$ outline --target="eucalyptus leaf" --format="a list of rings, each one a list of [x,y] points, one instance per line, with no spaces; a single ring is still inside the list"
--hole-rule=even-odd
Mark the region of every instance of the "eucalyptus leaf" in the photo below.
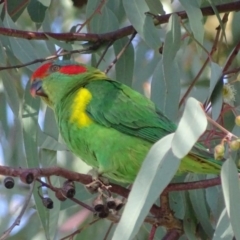
[[[226,209],[225,207],[222,212],[217,223],[215,232],[214,233],[213,240],[220,240],[218,239],[225,240],[232,240],[233,238],[233,232],[229,219],[228,214]]]
[[[26,63],[32,61],[37,58],[37,54],[36,56],[35,51],[31,44],[28,40],[17,38],[9,38],[9,40],[12,50],[17,58],[18,58],[20,62],[22,62]],[[15,24],[9,16],[8,14],[5,14],[5,17],[3,22],[5,26],[9,28],[16,29],[16,25]],[[27,67],[31,70],[33,71],[35,68],[35,66],[33,65],[28,65]]]
[[[144,161],[131,190],[129,197],[120,221],[117,227],[112,239],[116,240],[123,239],[130,240],[136,235],[140,228],[144,219],[148,213],[152,205],[156,200],[175,174],[180,164],[180,160],[174,156],[171,150],[171,144],[174,134],[171,134],[163,138],[153,145],[146,158]]]
[[[203,19],[202,13],[200,9],[199,1],[184,0],[180,0],[180,2],[183,6],[188,16],[190,26],[195,39],[202,45],[203,45],[204,32]],[[201,53],[201,48],[198,46],[197,46],[199,50],[198,52]]]
[[[198,140],[200,136],[204,133],[207,127],[207,119],[203,110],[199,102],[193,98],[189,98],[186,104],[186,106],[182,117],[180,121],[172,142],[172,149],[175,156],[181,159],[182,158],[188,154],[194,145]]]
[[[154,99],[161,98],[158,102],[159,107],[171,120],[175,121],[177,117],[179,97],[180,97],[180,78],[176,56],[178,50],[179,50],[181,38],[179,21],[177,16],[173,14],[170,18],[168,26],[168,31],[166,35],[165,42],[163,50],[163,56],[162,61],[157,66],[153,74],[152,85],[155,86],[159,86],[158,88],[153,87],[152,95],[151,98]],[[155,82],[159,81],[159,83]]]
[[[226,208],[231,224],[236,239],[240,239],[240,231],[239,224],[238,224],[240,220],[240,206],[239,204],[240,198],[239,181],[238,172],[235,164],[231,158],[228,158],[224,163],[222,167],[221,173],[221,177],[223,192]]]
[[[127,16],[129,20],[134,27],[143,39],[147,44],[150,47],[155,50],[159,48],[160,47],[160,43],[159,34],[157,29],[154,25],[153,20],[151,17],[146,15],[145,13],[149,11],[149,9],[145,1],[143,0],[133,0],[131,1],[127,0],[123,0],[123,5]]]
[[[29,2],[27,9],[28,9],[28,12],[33,22],[40,23],[42,23],[45,17],[45,13],[47,9],[48,8],[39,1],[37,0],[30,0],[30,4]]]
[[[132,86],[133,73],[134,65],[134,50],[132,44],[130,44],[124,53],[118,61],[116,65],[116,79],[121,82],[129,86]],[[124,38],[120,40],[119,40],[114,43],[114,47],[115,55],[117,56],[118,54],[122,49],[128,41],[128,38]]]

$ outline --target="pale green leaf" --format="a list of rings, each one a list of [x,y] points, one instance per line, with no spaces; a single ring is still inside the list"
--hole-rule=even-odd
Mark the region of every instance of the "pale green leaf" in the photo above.
[[[180,2],[183,6],[187,13],[191,29],[195,39],[202,45],[203,45],[204,32],[203,19],[202,13],[200,9],[200,7],[198,1],[186,0],[180,0]],[[197,47],[200,49],[202,49],[198,47],[200,46]]]
[[[6,93],[6,98],[10,107],[13,112],[16,118],[19,114],[19,108],[20,100],[16,89],[16,85],[14,82],[15,79],[12,79],[12,78],[7,71],[3,71],[2,73],[1,71],[1,76],[5,92],[4,90],[5,95]]]
[[[156,102],[159,98],[158,104],[159,108],[172,120],[175,121],[177,117],[178,109],[178,105],[180,94],[180,76],[177,63],[176,56],[178,50],[179,50],[181,39],[180,26],[178,18],[176,15],[171,15],[168,26],[169,29],[166,35],[165,42],[163,50],[163,55],[162,62],[159,62],[153,74],[151,98]]]
[[[225,161],[222,167],[221,172],[221,177],[223,192],[226,208],[231,224],[236,239],[240,239],[240,230],[239,226],[240,218],[240,204],[239,206],[240,199],[239,180],[237,168],[235,164],[231,158]]]
[[[19,61],[24,63],[32,61],[37,58],[37,56],[34,49],[29,41],[24,39],[10,37],[9,39],[12,50]],[[12,20],[8,15],[9,14],[5,14],[4,20],[3,24],[4,22],[5,27],[12,28],[10,29],[15,29],[17,28],[13,21]],[[34,71],[36,67],[35,66],[37,65],[30,65],[26,67],[33,71]]]
[[[136,30],[147,44],[150,47],[155,50],[159,48],[160,46],[160,41],[159,34],[157,29],[154,25],[153,20],[151,17],[146,15],[145,13],[149,11],[149,9],[145,1],[143,0],[130,0],[132,1],[127,0],[123,0],[123,5],[127,16],[129,20]]]
[[[217,223],[215,233],[214,231],[214,235],[212,239],[213,240],[232,240],[233,238],[233,233],[226,208],[222,210],[222,212]]]
[[[192,97],[188,99],[184,112],[177,129],[173,139],[172,146],[172,150],[175,156],[181,159],[182,158],[187,155],[203,133],[206,130],[208,122],[204,112],[199,102],[193,98]]]
[[[40,2],[41,1],[35,0],[30,0],[30,3],[29,3],[27,8],[29,15],[30,16],[32,21],[38,23],[42,23],[44,19],[46,10],[47,10],[47,7]]]
[[[197,238],[195,234],[197,225],[197,220],[192,207],[188,192],[185,192],[185,200],[186,208],[185,215],[183,221],[183,226],[184,232],[187,238],[187,239],[196,240],[197,240]]]
[[[206,203],[204,190],[203,189],[199,189],[197,190],[191,190],[190,189],[189,194],[191,201],[192,206],[197,218],[199,221],[206,234],[211,238],[213,234],[213,229],[210,222],[210,218]],[[193,179],[193,181],[197,181],[201,180],[199,179],[196,174]]]
[[[134,183],[122,216],[114,234],[113,239],[116,240],[121,239],[130,240],[136,235],[140,228],[152,205],[156,200],[171,180],[175,174],[180,164],[180,160],[174,156],[171,150],[171,142],[173,138],[173,133],[163,138],[153,145],[146,158],[143,163],[141,168]]]
[[[45,207],[44,212],[45,210],[46,214],[43,224],[44,226],[45,224],[45,232],[46,236],[49,236],[49,239],[54,239],[58,227],[58,223],[60,208],[61,202],[56,197],[54,192],[50,190],[48,190],[48,195],[52,200],[54,204],[54,208],[49,210]],[[42,167],[49,167],[56,166],[57,162],[56,153],[58,152],[49,150],[43,149],[40,151],[41,155],[40,162],[41,160]],[[52,176],[51,179],[51,184],[55,187],[60,187],[59,179],[60,178],[56,176]]]
[[[113,12],[106,6],[104,6],[101,10],[101,14],[98,13],[94,15],[95,16],[91,19],[90,26],[90,32],[95,33],[104,33],[116,30],[119,27],[118,20]],[[86,12],[88,13],[87,15],[90,13]],[[99,0],[98,3],[99,5]]]
[[[134,50],[132,44],[130,44],[124,53],[118,61],[117,60],[116,67],[116,77],[117,81],[119,81],[129,86],[132,86],[133,73],[134,65]],[[124,38],[115,42],[113,46],[114,46],[115,55],[119,55],[118,54],[122,49],[128,41],[128,38]]]
[[[160,0],[145,0],[148,6],[151,13],[155,14],[159,14],[164,15],[165,13],[164,8],[163,10],[163,6]]]
[[[23,0],[10,0],[6,1],[7,6],[7,10],[9,15],[12,19],[15,22],[21,15],[27,6],[28,2],[29,1]]]

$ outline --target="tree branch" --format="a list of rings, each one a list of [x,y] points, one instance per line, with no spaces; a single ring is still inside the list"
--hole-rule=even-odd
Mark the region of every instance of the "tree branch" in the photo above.
[[[21,38],[31,40],[48,40],[47,34],[48,35],[53,38],[63,41],[89,41],[93,42],[102,41],[114,41],[132,34],[135,30],[133,26],[128,26],[118,30],[102,34],[86,33],[62,33],[42,32],[26,31],[14,29],[4,28],[0,27],[0,34],[7,36]],[[236,1],[238,2],[229,3],[218,5],[216,5],[216,9],[217,9],[219,13],[224,13],[234,11],[240,11],[240,1]],[[157,24],[167,23],[169,19],[172,14],[168,14],[160,16],[155,16],[155,19],[157,19]],[[201,8],[203,16],[207,16],[215,14],[211,6]],[[175,13],[182,19],[187,19],[188,17],[186,11],[180,11]]]

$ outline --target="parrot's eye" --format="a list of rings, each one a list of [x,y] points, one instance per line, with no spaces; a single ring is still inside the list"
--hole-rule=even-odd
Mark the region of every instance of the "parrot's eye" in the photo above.
[[[52,65],[50,68],[51,73],[52,72],[55,72],[60,70],[60,66],[58,65]]]

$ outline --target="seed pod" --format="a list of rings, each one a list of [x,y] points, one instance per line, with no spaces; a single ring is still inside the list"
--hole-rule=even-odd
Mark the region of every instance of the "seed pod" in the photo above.
[[[101,211],[98,215],[99,218],[105,218],[109,215],[109,211],[107,207],[106,207],[102,210],[104,211]]]
[[[8,189],[12,189],[14,187],[15,183],[13,178],[11,177],[6,177],[4,180],[4,186]]]
[[[66,180],[63,185],[62,189],[64,193],[65,196],[69,198],[73,198],[76,192],[75,189],[75,183],[73,181],[67,180]]]
[[[42,200],[43,204],[46,208],[51,209],[53,208],[54,204],[51,198],[47,197],[43,197]]]
[[[238,116],[236,116],[235,121],[236,125],[239,126],[240,126],[240,115]]]
[[[104,211],[104,203],[101,196],[98,196],[93,202],[93,206],[95,211],[97,212],[101,212]]]
[[[107,197],[106,204],[107,202],[107,207],[110,209],[115,209],[116,207],[115,199],[113,197],[109,197],[108,199]]]
[[[239,140],[234,140],[230,142],[229,145],[230,149],[234,151],[238,150],[240,146]]]
[[[222,159],[224,155],[225,149],[224,145],[220,144],[216,146],[215,145],[214,152],[214,158],[217,160],[221,160]]]
[[[98,192],[99,184],[100,183],[95,182],[97,183],[93,183],[86,185],[85,184],[86,189],[92,194],[94,194]]]
[[[55,193],[56,198],[61,201],[65,201],[67,198],[67,197],[64,192],[60,187]]]
[[[123,201],[121,199],[117,198],[115,200],[116,207],[115,208],[116,212],[117,211],[121,210],[124,205]]]
[[[34,175],[32,173],[28,172],[23,172],[20,176],[20,178],[23,183],[30,184],[32,183],[34,179]]]

